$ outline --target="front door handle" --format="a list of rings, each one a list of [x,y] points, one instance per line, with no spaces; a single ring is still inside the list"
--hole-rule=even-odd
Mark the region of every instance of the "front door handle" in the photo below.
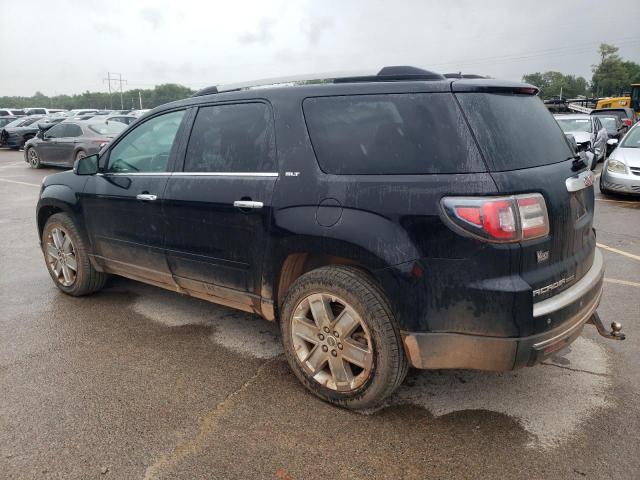
[[[152,194],[138,194],[137,196],[136,194],[136,199],[144,201],[155,201],[157,198],[157,196]]]
[[[234,207],[248,209],[259,209],[263,208],[263,204],[262,202],[246,200],[238,200],[233,203]]]

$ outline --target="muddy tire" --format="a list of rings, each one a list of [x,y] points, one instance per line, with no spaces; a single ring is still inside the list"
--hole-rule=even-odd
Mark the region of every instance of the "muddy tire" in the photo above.
[[[364,409],[376,407],[402,383],[408,370],[408,363],[404,353],[398,326],[385,295],[380,288],[366,272],[350,266],[327,266],[308,272],[296,280],[285,296],[280,321],[285,356],[295,374],[307,389],[322,399],[341,407],[352,409]]]
[[[26,153],[26,154],[28,161],[29,166],[34,169],[37,169],[41,167],[41,164],[39,155],[35,149],[36,148],[30,147],[29,147]]]
[[[81,296],[93,293],[103,288],[107,279],[107,274],[97,271],[90,262],[86,246],[77,228],[70,217],[64,213],[58,213],[51,216],[47,221],[43,230],[42,247],[47,269],[56,286],[65,293],[72,296]]]

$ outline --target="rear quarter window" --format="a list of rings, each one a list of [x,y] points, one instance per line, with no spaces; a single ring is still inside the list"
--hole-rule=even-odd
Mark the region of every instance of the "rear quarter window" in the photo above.
[[[504,171],[535,167],[564,161],[573,155],[561,129],[538,96],[489,93],[458,93],[457,97],[467,117],[485,158],[492,171]]]
[[[303,103],[304,114],[312,144],[321,168],[325,173],[342,175],[357,174],[436,174],[482,172],[486,170],[470,132],[452,94],[446,93],[421,93],[413,94],[361,95],[306,98]]]

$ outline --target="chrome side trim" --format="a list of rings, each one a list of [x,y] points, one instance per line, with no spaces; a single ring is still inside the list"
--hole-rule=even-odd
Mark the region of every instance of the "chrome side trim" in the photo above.
[[[587,170],[577,175],[567,178],[565,182],[566,187],[569,192],[575,192],[592,186],[594,182],[595,178],[594,174],[591,170]]]
[[[174,172],[173,175],[176,176],[233,176],[256,177],[276,177],[280,174],[276,172]]]
[[[572,303],[589,291],[595,285],[599,282],[604,274],[603,257],[599,249],[596,247],[593,263],[587,274],[574,285],[566,290],[548,299],[533,304],[533,316],[538,317],[543,316],[563,308]]]
[[[234,207],[240,208],[251,209],[259,209],[263,208],[263,202],[256,201],[240,200],[238,201],[234,201],[233,203]]]
[[[95,175],[105,177],[114,176],[167,176],[167,177],[173,174],[170,172],[142,172],[120,173],[112,173],[106,172],[108,173],[98,173]]]

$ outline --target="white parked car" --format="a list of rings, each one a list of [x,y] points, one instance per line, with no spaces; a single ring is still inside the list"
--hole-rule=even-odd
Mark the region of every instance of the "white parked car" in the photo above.
[[[578,145],[579,150],[591,150],[594,155],[593,164],[589,167],[593,170],[598,162],[605,159],[608,134],[598,117],[585,114],[573,114],[571,115],[555,115],[557,122],[565,133],[573,135]]]
[[[600,189],[602,193],[612,193],[616,192],[640,195],[640,123],[636,123],[634,127],[627,133],[618,146],[611,154],[605,162],[602,173],[600,177]]]

